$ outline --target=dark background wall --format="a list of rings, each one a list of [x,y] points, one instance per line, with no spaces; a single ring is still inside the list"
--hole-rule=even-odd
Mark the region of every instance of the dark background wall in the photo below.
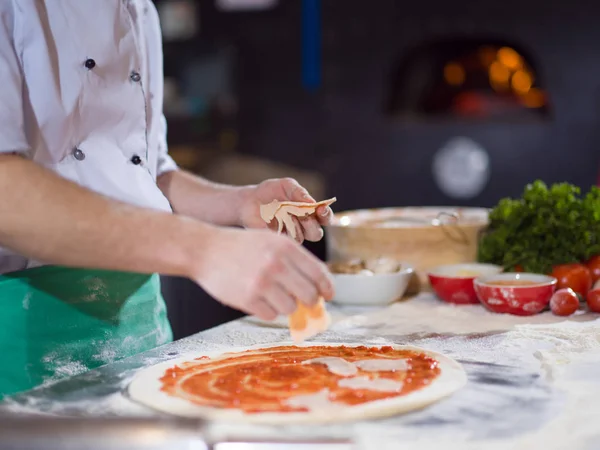
[[[213,1],[201,1],[200,6],[200,34],[185,43],[165,43],[165,71],[168,75],[205,49],[225,49],[230,54],[232,89],[238,108],[235,117],[228,122],[238,135],[236,151],[323,172],[327,180],[327,194],[338,197],[337,210],[367,207],[415,205],[462,205],[491,206],[503,196],[520,194],[525,184],[539,177],[547,182],[567,181],[586,187],[595,183],[599,165],[600,61],[600,4],[589,1],[552,2],[512,0],[500,2],[463,1],[455,2],[421,2],[345,0],[283,0],[271,11],[245,13],[218,12]],[[391,114],[386,107],[404,79],[398,70],[407,55],[421,44],[449,41],[457,38],[481,42],[495,39],[512,43],[528,55],[549,98],[550,113],[528,121],[519,116],[470,119],[448,115],[434,116],[417,111],[412,114]],[[432,169],[435,153],[454,137],[466,137],[484,149],[489,159],[489,180],[480,192],[469,198],[454,198],[440,188]],[[191,282],[165,279],[165,292],[177,338],[236,317],[236,313],[217,304]],[[204,138],[194,133],[194,121],[173,119],[168,139],[174,144],[199,142]],[[309,247],[320,257],[325,257],[323,244]],[[317,6],[317,14],[310,13],[310,7]]]

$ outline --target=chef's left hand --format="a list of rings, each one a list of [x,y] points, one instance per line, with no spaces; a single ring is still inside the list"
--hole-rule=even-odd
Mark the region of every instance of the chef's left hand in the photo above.
[[[276,229],[276,220],[267,225],[260,216],[260,205],[269,203],[275,200],[279,201],[312,202],[316,201],[297,181],[291,178],[269,179],[257,185],[245,189],[240,215],[240,224],[246,228],[267,228]],[[316,242],[323,238],[323,226],[330,224],[333,218],[333,212],[329,206],[320,206],[313,215],[300,218],[293,217],[297,233],[296,239],[301,243],[305,240]]]

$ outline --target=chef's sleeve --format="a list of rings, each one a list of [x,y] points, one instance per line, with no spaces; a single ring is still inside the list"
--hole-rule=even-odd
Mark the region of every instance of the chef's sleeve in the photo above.
[[[165,173],[177,170],[178,168],[175,162],[168,153],[167,136],[167,123],[164,115],[162,115],[160,122],[159,139],[158,146],[157,177]]]
[[[0,79],[2,83],[0,90],[0,153],[26,153],[29,149],[25,131],[23,103],[23,80],[21,68],[14,42],[13,26],[14,20],[12,1],[0,1]]]

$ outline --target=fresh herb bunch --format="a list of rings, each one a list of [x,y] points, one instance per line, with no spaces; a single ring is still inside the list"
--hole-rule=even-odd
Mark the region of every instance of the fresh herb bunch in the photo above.
[[[566,183],[557,183],[548,188],[546,184],[539,180],[527,185],[521,198],[517,199],[506,198],[501,200],[497,206],[490,211],[488,228],[483,234],[479,243],[478,254],[479,261],[501,265],[507,270],[513,270],[518,267],[527,272],[542,273],[550,273],[555,265],[585,261],[592,256],[600,254],[600,189],[595,186],[583,197],[579,187]]]

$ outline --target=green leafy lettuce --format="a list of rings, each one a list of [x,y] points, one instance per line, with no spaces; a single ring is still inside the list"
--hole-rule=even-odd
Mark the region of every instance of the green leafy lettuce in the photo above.
[[[540,180],[526,186],[520,199],[503,198],[490,212],[488,228],[483,233],[479,243],[478,261],[501,265],[507,270],[513,270],[519,265],[525,272],[550,273],[554,265],[585,261],[593,255],[600,254],[600,190],[595,186],[583,197],[580,188],[567,183],[554,184],[550,188]]]

